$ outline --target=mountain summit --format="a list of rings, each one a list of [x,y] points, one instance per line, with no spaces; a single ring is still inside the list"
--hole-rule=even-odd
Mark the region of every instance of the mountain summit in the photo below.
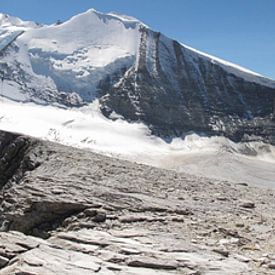
[[[47,26],[24,21],[4,15],[0,17],[0,48],[1,61],[0,67],[4,80],[1,95],[12,100],[42,104],[51,104],[63,107],[78,107],[99,99],[101,112],[110,119],[116,113],[131,122],[136,121],[145,123],[156,136],[167,137],[180,136],[192,131],[209,135],[224,135],[235,141],[258,139],[275,144],[274,110],[275,102],[275,82],[241,67],[200,52],[171,39],[160,33],[152,30],[146,25],[134,18],[114,13],[104,14],[91,9],[64,22]]]

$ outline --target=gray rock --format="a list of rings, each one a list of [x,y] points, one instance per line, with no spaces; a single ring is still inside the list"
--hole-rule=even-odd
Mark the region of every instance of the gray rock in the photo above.
[[[179,262],[170,260],[170,261],[162,259],[157,259],[149,257],[139,256],[132,256],[128,261],[128,265],[132,267],[139,267],[157,269],[165,269],[170,270],[177,269],[178,265],[178,263]]]
[[[93,217],[97,215],[97,210],[96,209],[92,209],[88,208],[90,209],[86,209],[83,211],[85,215],[89,217]]]
[[[233,256],[238,260],[242,262],[246,262],[244,263],[250,262],[251,259],[242,255],[237,255],[239,254]]]
[[[213,251],[225,257],[228,257],[229,255],[229,251],[224,248],[217,248],[213,249]]]
[[[275,269],[275,261],[270,262],[268,265],[267,265],[269,269]]]
[[[95,222],[99,223],[104,222],[105,222],[107,217],[106,212],[105,212],[101,210],[97,210],[96,214],[93,218],[92,220]]]
[[[2,268],[8,264],[9,260],[9,259],[4,257],[0,255],[0,268]]]
[[[254,209],[256,207],[254,202],[249,201],[245,201],[241,203],[240,206],[240,207],[248,209]]]
[[[142,222],[147,220],[149,218],[145,216],[135,215],[129,215],[125,216],[119,217],[119,221],[123,223],[127,223]]]

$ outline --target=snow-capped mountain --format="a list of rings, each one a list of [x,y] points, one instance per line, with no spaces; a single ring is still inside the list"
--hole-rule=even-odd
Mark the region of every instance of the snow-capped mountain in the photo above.
[[[85,13],[74,17],[62,24],[38,27],[29,22],[24,23],[19,19],[2,15],[5,20],[0,21],[3,32],[2,39],[8,36],[12,36],[16,30],[25,31],[7,51],[5,51],[1,64],[7,80],[15,82],[17,87],[16,96],[7,91],[7,87],[4,88],[4,95],[12,99],[19,99],[25,101],[34,101],[42,103],[55,102],[65,105],[79,105],[83,102],[90,102],[98,96],[99,84],[109,76],[119,80],[128,69],[134,64],[138,47],[140,22],[132,18],[126,18],[113,14],[104,15],[93,10],[89,10]]]
[[[48,26],[27,22],[5,15],[0,16],[0,38],[2,45],[0,69],[4,74],[5,81],[1,92],[3,96],[13,100],[68,106],[81,106],[99,98],[101,112],[110,119],[114,113],[122,116],[129,121],[141,121],[148,125],[154,134],[167,137],[180,136],[189,131],[194,131],[213,135],[224,135],[234,140],[239,141],[252,136],[258,136],[267,141],[274,143],[274,120],[275,82],[243,68],[197,51],[152,30],[144,24],[134,18],[111,13],[103,14],[94,10],[89,10],[84,13],[76,16],[65,22]]]

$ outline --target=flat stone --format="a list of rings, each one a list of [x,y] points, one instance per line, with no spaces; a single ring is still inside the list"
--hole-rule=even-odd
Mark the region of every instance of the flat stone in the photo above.
[[[123,223],[127,223],[142,222],[147,220],[149,218],[145,216],[126,215],[125,216],[119,217],[119,221]]]
[[[217,248],[213,249],[213,251],[225,257],[228,257],[229,255],[229,251],[223,248]]]
[[[121,248],[120,253],[127,255],[137,255],[141,254],[141,251],[139,251],[135,249],[126,248],[122,247],[124,248]]]
[[[187,209],[176,209],[175,212],[176,214],[181,215],[188,216],[189,215],[193,215],[193,213],[190,209],[186,208]]]
[[[241,203],[240,206],[240,207],[248,209],[254,209],[256,207],[254,202],[249,201],[245,201]]]
[[[275,269],[275,261],[273,261],[267,265],[269,269]]]
[[[275,255],[267,255],[267,256],[270,260],[275,261]]]
[[[235,256],[234,254],[234,258],[242,262],[246,263],[250,262],[251,259],[247,257],[240,255],[236,254]]]
[[[156,269],[165,269],[170,270],[177,269],[178,267],[178,263],[177,261],[161,259],[151,258],[153,257],[140,256],[136,256],[138,257],[132,257],[128,262],[128,266],[135,267],[149,268]]]

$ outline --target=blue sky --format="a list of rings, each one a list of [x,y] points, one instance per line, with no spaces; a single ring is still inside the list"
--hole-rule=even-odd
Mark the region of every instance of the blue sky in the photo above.
[[[136,17],[154,29],[160,31],[168,36],[193,47],[232,62],[236,63],[260,73],[268,77],[275,79],[275,0],[47,0],[43,1],[35,0],[0,0],[0,12],[14,15],[26,20],[30,20],[45,23],[52,23],[58,20],[65,20],[76,14],[85,11],[91,7],[103,12],[115,11]]]

